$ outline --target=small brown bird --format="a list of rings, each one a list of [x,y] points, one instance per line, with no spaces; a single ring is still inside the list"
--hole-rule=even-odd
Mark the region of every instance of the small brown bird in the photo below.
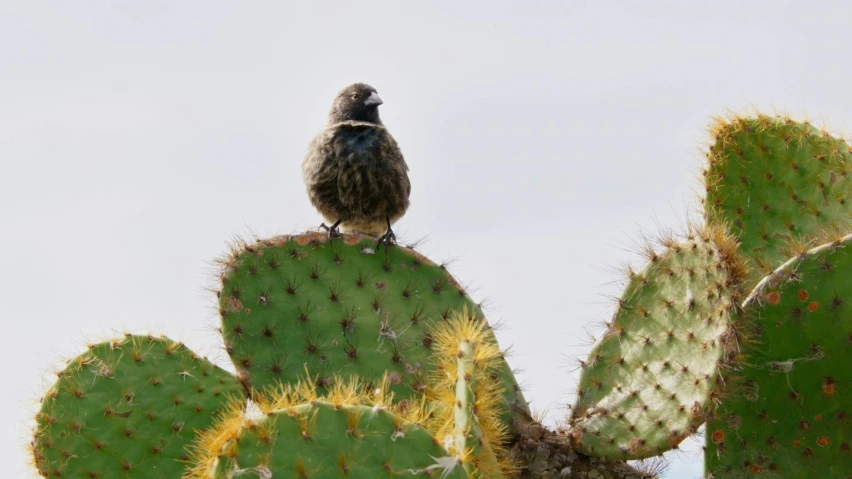
[[[383,103],[375,88],[363,83],[355,83],[341,90],[336,96],[324,128],[311,142],[302,165],[302,174],[311,203],[331,226],[322,223],[321,227],[327,229],[330,237],[339,236],[338,227],[348,233],[361,233],[379,237],[379,246],[383,241],[389,246],[396,238],[390,226],[404,215],[409,205],[410,187],[408,167],[396,142],[383,125],[377,107]]]

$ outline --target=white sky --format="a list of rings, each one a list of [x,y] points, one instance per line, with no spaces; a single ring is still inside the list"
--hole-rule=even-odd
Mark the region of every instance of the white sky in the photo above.
[[[338,89],[357,80],[373,84],[385,100],[380,114],[406,154],[413,185],[412,206],[396,230],[407,240],[429,236],[421,250],[434,259],[457,258],[451,270],[491,304],[490,318],[504,322],[500,342],[515,349],[510,359],[535,406],[559,417],[578,379],[572,360],[589,351],[585,330],[612,313],[603,295],[619,293],[611,267],[634,257],[623,248],[643,229],[682,225],[692,194],[709,116],[746,105],[773,106],[844,127],[852,117],[849,62],[852,51],[852,12],[848,2],[756,1],[515,2],[351,2],[91,1],[57,2],[0,0],[0,304],[4,343],[0,355],[7,377],[0,405],[0,459],[16,477],[25,477],[28,408],[43,389],[39,378],[63,356],[81,353],[85,341],[118,332],[165,332],[200,352],[221,357],[209,293],[209,261],[224,251],[228,238],[253,231],[265,235],[298,231],[321,222],[305,197],[299,167],[308,141],[317,132]],[[667,478],[700,477],[701,451],[677,453]]]

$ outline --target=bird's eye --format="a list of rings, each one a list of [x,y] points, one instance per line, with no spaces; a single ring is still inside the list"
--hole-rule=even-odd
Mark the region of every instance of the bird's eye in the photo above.
[[[353,100],[358,98],[358,94],[357,93],[353,93],[351,94],[350,95],[350,96]]]

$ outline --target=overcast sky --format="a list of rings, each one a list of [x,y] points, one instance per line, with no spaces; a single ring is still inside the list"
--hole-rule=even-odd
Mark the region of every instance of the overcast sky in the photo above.
[[[0,0],[0,318],[4,332],[0,358],[7,376],[0,407],[0,458],[14,477],[26,477],[27,417],[43,389],[41,374],[84,349],[85,342],[123,332],[164,332],[195,349],[221,358],[210,293],[210,260],[223,253],[229,237],[254,231],[262,236],[300,231],[321,221],[306,199],[299,169],[306,145],[322,125],[334,93],[355,80],[373,84],[384,100],[381,115],[405,154],[413,186],[411,208],[396,229],[407,241],[428,237],[421,250],[435,260],[456,259],[450,271],[474,286],[474,299],[488,299],[490,319],[502,321],[501,346],[513,345],[512,363],[535,408],[561,416],[577,381],[576,360],[590,349],[586,332],[613,312],[604,295],[620,293],[612,267],[634,258],[628,247],[642,230],[681,226],[693,202],[705,128],[712,115],[750,105],[787,110],[844,128],[852,118],[851,76],[852,14],[848,1],[693,1],[343,2],[91,1],[57,2]],[[696,443],[674,456],[668,478],[700,477],[703,461]]]

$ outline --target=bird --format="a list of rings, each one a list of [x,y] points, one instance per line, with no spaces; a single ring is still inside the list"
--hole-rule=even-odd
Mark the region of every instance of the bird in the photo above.
[[[365,234],[378,238],[377,247],[384,243],[388,249],[397,240],[391,226],[405,214],[410,204],[411,185],[408,175],[409,168],[397,143],[380,119],[378,107],[384,103],[373,86],[363,83],[354,83],[344,88],[335,96],[325,125],[309,144],[302,165],[302,174],[310,202],[330,226],[323,223],[319,227],[328,231],[329,238],[340,236],[340,232]]]

